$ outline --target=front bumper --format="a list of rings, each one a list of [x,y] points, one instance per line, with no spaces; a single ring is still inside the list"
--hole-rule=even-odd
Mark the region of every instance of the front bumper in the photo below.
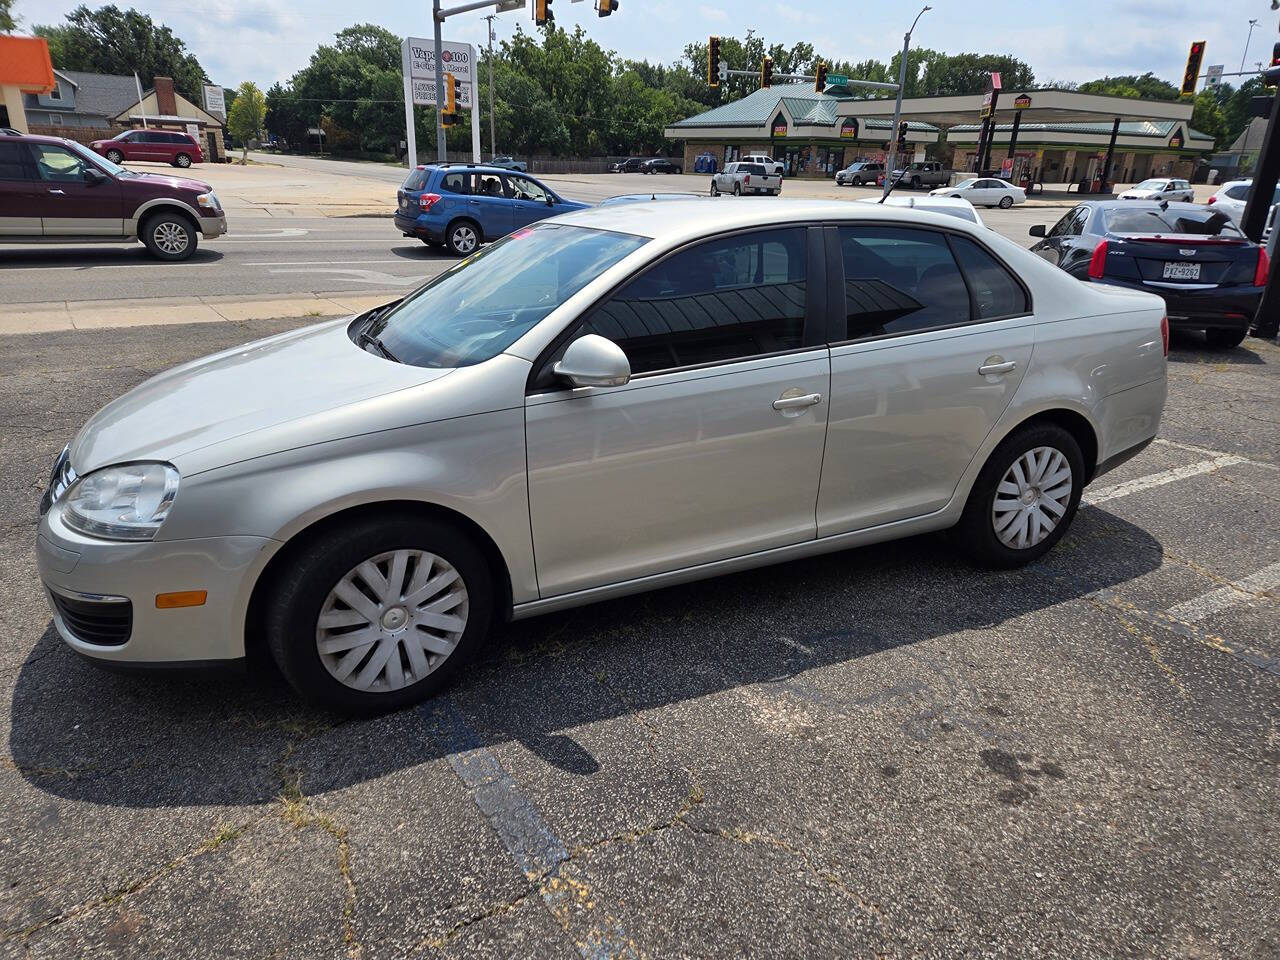
[[[204,239],[214,239],[227,233],[227,222],[225,213],[220,213],[214,216],[200,216],[199,224]]]
[[[1236,286],[1220,287],[1201,290],[1181,290],[1149,284],[1120,282],[1108,279],[1100,282],[1159,295],[1164,299],[1171,329],[1204,330],[1214,329],[1233,330],[1248,329],[1257,313],[1264,288]]]
[[[55,626],[63,640],[76,652],[99,661],[138,666],[234,660],[244,656],[245,615],[256,576],[278,544],[268,538],[245,536],[131,543],[107,541],[85,536],[68,528],[62,520],[62,506],[56,503],[39,522],[36,549],[39,574],[48,592]],[[125,642],[108,645],[90,642],[75,633],[54,602],[53,594],[76,601],[118,603],[128,600],[133,614]],[[207,599],[202,606],[156,609],[156,594],[189,590],[207,590]]]

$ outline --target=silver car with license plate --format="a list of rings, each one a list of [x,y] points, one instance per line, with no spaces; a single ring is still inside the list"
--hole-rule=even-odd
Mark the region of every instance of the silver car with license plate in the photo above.
[[[766,205],[712,204],[691,218],[686,203],[635,203],[575,212],[516,232],[452,267],[398,303],[352,318],[305,327],[180,366],[147,381],[94,415],[59,458],[43,502],[36,552],[59,634],[77,653],[114,666],[235,661],[261,643],[304,697],[346,710],[379,710],[418,701],[458,675],[497,623],[732,571],[949,528],[955,543],[985,565],[1014,566],[1043,556],[1068,530],[1084,486],[1154,438],[1165,400],[1167,343],[1159,297],[1079,281],[978,225],[913,209],[785,200]]]

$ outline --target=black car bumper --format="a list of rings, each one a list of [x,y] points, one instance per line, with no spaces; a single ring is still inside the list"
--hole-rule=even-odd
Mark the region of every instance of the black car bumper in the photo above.
[[[1198,290],[1180,290],[1143,283],[1123,283],[1108,279],[1100,282],[1156,294],[1164,299],[1171,329],[1208,330],[1248,330],[1258,310],[1264,287],[1229,286]]]

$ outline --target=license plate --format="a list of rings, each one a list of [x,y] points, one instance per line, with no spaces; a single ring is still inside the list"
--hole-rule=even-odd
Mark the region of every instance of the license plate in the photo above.
[[[1165,262],[1163,269],[1163,278],[1178,280],[1199,280],[1201,275],[1201,267],[1200,263],[1176,262]]]

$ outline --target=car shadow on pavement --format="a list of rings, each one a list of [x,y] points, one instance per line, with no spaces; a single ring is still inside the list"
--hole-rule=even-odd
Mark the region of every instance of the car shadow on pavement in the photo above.
[[[442,247],[433,247],[419,241],[414,245],[407,241],[402,244],[391,248],[392,254],[403,259],[413,261],[428,260],[432,261],[441,260],[456,260],[459,259]]]
[[[1170,348],[1168,359],[1170,363],[1251,365],[1259,365],[1267,363],[1255,350],[1251,349],[1251,342],[1248,337],[1237,347],[1223,349],[1208,346],[1202,333],[1187,331],[1171,331]]]
[[[1016,571],[978,571],[936,535],[818,557],[513,623],[453,689],[416,708],[369,719],[343,718],[306,707],[266,670],[253,675],[114,674],[101,671],[69,652],[49,626],[19,671],[12,702],[10,749],[17,770],[34,787],[60,797],[110,806],[236,805],[266,802],[280,795],[286,777],[299,775],[312,796],[358,784],[464,750],[518,742],[547,763],[576,775],[590,775],[601,764],[565,731],[754,684],[793,681],[800,675],[962,631],[997,628],[1005,622],[1130,581],[1160,567],[1163,548],[1148,532],[1097,508],[1085,508],[1068,536],[1043,560]],[[860,710],[853,695],[825,693],[829,707]],[[1046,633],[1044,644],[1067,643]]]
[[[91,247],[60,246],[37,250],[0,251],[0,269],[71,268],[86,269],[97,266],[168,266],[176,268],[220,261],[225,256],[222,251],[201,246],[187,260],[177,263],[167,263],[152,257],[142,245],[130,246],[122,245],[95,245]]]

